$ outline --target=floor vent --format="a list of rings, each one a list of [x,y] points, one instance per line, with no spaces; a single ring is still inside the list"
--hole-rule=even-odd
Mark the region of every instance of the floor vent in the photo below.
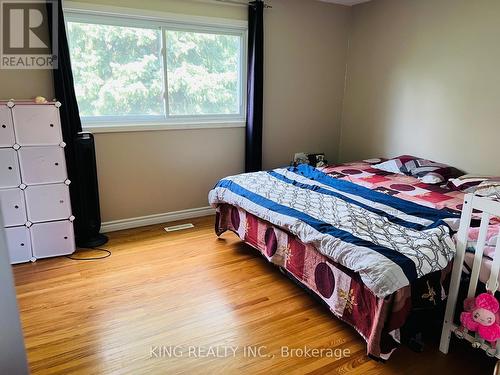
[[[166,232],[180,231],[181,230],[187,229],[194,228],[194,225],[191,223],[186,223],[188,224],[183,224],[172,226],[166,227],[164,228]]]

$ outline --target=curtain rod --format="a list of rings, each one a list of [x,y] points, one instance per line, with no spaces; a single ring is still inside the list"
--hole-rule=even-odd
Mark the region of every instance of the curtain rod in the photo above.
[[[245,7],[249,5],[249,1],[226,0],[225,0],[196,0],[198,1],[207,3],[211,3],[216,4],[225,3],[230,5],[239,6],[245,6]],[[264,2],[264,8],[272,8],[272,6]],[[261,1],[263,0],[259,0],[257,1]]]

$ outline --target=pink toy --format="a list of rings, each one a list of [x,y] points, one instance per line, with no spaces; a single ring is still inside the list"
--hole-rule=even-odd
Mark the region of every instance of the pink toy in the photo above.
[[[465,311],[461,313],[460,320],[463,326],[467,329],[473,332],[478,332],[479,336],[489,342],[493,346],[500,337],[499,312],[499,303],[493,295],[489,293],[483,293],[474,298],[466,299],[464,302]]]

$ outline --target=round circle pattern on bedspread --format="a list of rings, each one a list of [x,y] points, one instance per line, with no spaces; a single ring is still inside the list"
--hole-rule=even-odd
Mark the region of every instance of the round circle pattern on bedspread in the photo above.
[[[273,228],[268,228],[265,233],[266,254],[270,257],[271,257],[276,253],[278,244],[277,238],[275,232]]]
[[[411,191],[415,190],[415,187],[410,185],[404,184],[393,184],[389,187],[395,190],[403,192],[406,191]]]
[[[353,175],[360,174],[364,173],[360,170],[356,169],[345,169],[340,171],[342,172],[341,173],[348,175]]]
[[[231,223],[234,229],[237,230],[239,229],[240,223],[240,215],[238,210],[236,207],[232,207],[231,214]]]
[[[325,298],[330,298],[333,293],[335,285],[335,281],[334,277],[333,272],[327,263],[322,262],[317,265],[315,269],[315,282],[317,289],[321,295]]]

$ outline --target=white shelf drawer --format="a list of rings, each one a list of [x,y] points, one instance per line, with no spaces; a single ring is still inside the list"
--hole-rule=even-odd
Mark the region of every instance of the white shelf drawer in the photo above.
[[[13,187],[18,187],[21,182],[19,171],[19,164],[17,152],[15,150],[8,148],[4,149],[0,149],[0,188]]]
[[[70,195],[68,186],[63,183],[61,184],[28,186],[25,191],[28,220],[34,223],[38,222],[67,219],[71,216]]]
[[[59,145],[62,141],[61,129],[59,115],[59,111],[57,107],[53,105],[17,105],[12,108],[12,114],[16,138],[16,142],[22,146],[47,145]]]
[[[11,147],[14,145],[15,141],[13,126],[11,114],[11,110],[6,106],[0,106],[0,147]]]
[[[6,240],[11,262],[13,264],[25,262],[29,261],[33,258],[32,254],[29,230],[26,227],[23,226],[19,227],[5,228]]]
[[[18,226],[23,225],[27,222],[26,213],[25,203],[24,196],[22,190],[18,188],[12,189],[4,189],[0,190],[0,209],[2,216],[4,225],[7,227],[12,226]]]
[[[68,220],[60,221],[34,224],[30,227],[30,231],[32,240],[32,250],[34,258],[41,258],[64,255],[70,254],[75,251],[75,246],[73,228],[73,224]]]
[[[21,172],[22,182],[28,185],[64,182],[67,178],[66,165],[65,160],[64,149],[58,146],[46,146],[44,147],[22,147],[19,151],[19,157]]]

